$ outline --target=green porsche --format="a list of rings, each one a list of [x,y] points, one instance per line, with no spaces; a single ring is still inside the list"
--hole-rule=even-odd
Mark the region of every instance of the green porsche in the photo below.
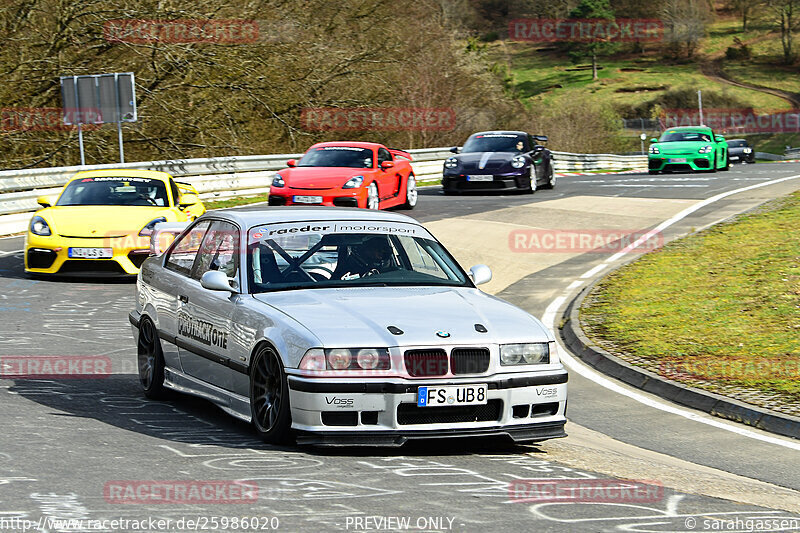
[[[673,127],[667,129],[658,140],[653,138],[649,149],[648,162],[648,169],[650,174],[657,174],[663,171],[701,171],[714,172],[718,170],[725,171],[729,170],[728,146],[723,136],[714,134],[710,127],[704,126]]]

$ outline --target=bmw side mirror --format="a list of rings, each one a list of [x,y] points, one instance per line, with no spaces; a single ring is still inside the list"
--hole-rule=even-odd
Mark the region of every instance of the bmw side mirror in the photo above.
[[[715,141],[718,142],[724,142],[725,140],[724,136],[718,135],[715,136]]]
[[[650,141],[652,143],[656,143],[659,141],[655,138],[651,138]]]
[[[481,285],[489,282],[492,278],[492,271],[487,265],[479,264],[470,268],[470,277],[475,285]]]
[[[532,150],[532,152],[537,153],[542,151],[546,148],[542,145],[535,145]]]
[[[394,165],[394,163],[390,161],[384,161],[380,163],[380,168],[384,170],[386,170],[393,167]]]
[[[225,291],[234,293],[238,293],[238,289],[234,286],[236,283],[229,279],[225,273],[217,270],[211,270],[204,273],[201,278],[200,281],[201,286],[206,289],[216,291]]]
[[[288,167],[296,167],[297,163],[297,160],[295,159],[290,159],[286,163]]]
[[[453,147],[449,151],[455,154],[456,154],[460,152],[460,147]]]

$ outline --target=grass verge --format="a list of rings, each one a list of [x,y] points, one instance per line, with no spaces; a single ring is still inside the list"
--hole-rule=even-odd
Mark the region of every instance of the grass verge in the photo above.
[[[711,390],[735,386],[779,395],[795,406],[800,400],[800,240],[796,235],[800,223],[800,195],[799,191],[733,220],[671,243],[618,270],[600,283],[586,300],[581,312],[581,319],[588,335],[610,351],[637,365],[646,367],[668,378]]]

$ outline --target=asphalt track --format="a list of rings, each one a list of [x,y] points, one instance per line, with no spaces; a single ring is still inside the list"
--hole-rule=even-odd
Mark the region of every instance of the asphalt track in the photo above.
[[[603,383],[576,363],[570,370],[568,438],[531,446],[516,446],[492,440],[426,441],[395,449],[341,449],[275,448],[258,442],[246,424],[239,423],[204,401],[179,396],[167,402],[147,402],[139,391],[135,373],[135,350],[127,321],[135,290],[132,283],[27,279],[22,273],[21,238],[0,239],[0,356],[69,355],[108,356],[114,372],[110,378],[89,380],[0,380],[0,529],[12,530],[14,517],[31,520],[50,532],[71,529],[51,522],[53,518],[148,520],[172,520],[165,528],[129,522],[117,530],[222,530],[220,519],[227,518],[228,530],[271,530],[276,518],[279,531],[381,531],[406,529],[428,531],[483,531],[500,527],[523,531],[727,531],[800,529],[800,522],[779,522],[800,515],[800,441],[780,438],[683,409],[668,412],[658,406],[658,399],[615,383]],[[560,250],[549,253],[515,249],[509,235],[516,230],[647,230],[706,199],[721,193],[800,174],[799,164],[761,164],[736,167],[727,173],[705,174],[575,176],[561,179],[554,191],[539,191],[534,195],[488,195],[442,196],[436,188],[422,191],[417,209],[409,213],[427,225],[452,250],[464,267],[482,261],[495,269],[495,280],[485,288],[539,316],[557,317],[561,299],[625,259],[608,260],[615,254]],[[249,480],[259,486],[257,502],[229,504],[119,504],[108,498],[109,483],[120,481]],[[621,503],[577,498],[535,504],[509,501],[509,482],[520,479],[582,480],[586,483],[616,483],[615,479],[643,480],[662,487],[648,497]],[[800,188],[800,178],[746,191],[704,206],[663,230],[666,241]],[[260,517],[258,527],[233,527],[232,517]],[[70,530],[90,531],[93,524],[85,521]]]

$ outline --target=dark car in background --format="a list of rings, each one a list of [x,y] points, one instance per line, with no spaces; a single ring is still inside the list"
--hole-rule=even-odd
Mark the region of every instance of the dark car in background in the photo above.
[[[554,188],[556,180],[551,152],[541,144],[547,141],[547,136],[536,136],[520,131],[488,131],[476,133],[470,136],[461,148],[455,147],[450,150],[455,154],[444,162],[442,185],[445,194],[454,194],[459,192],[481,190],[485,191],[516,190],[532,193],[539,188]]]
[[[727,141],[728,147],[729,160],[733,163],[755,163],[755,152],[745,139],[731,139]]]

